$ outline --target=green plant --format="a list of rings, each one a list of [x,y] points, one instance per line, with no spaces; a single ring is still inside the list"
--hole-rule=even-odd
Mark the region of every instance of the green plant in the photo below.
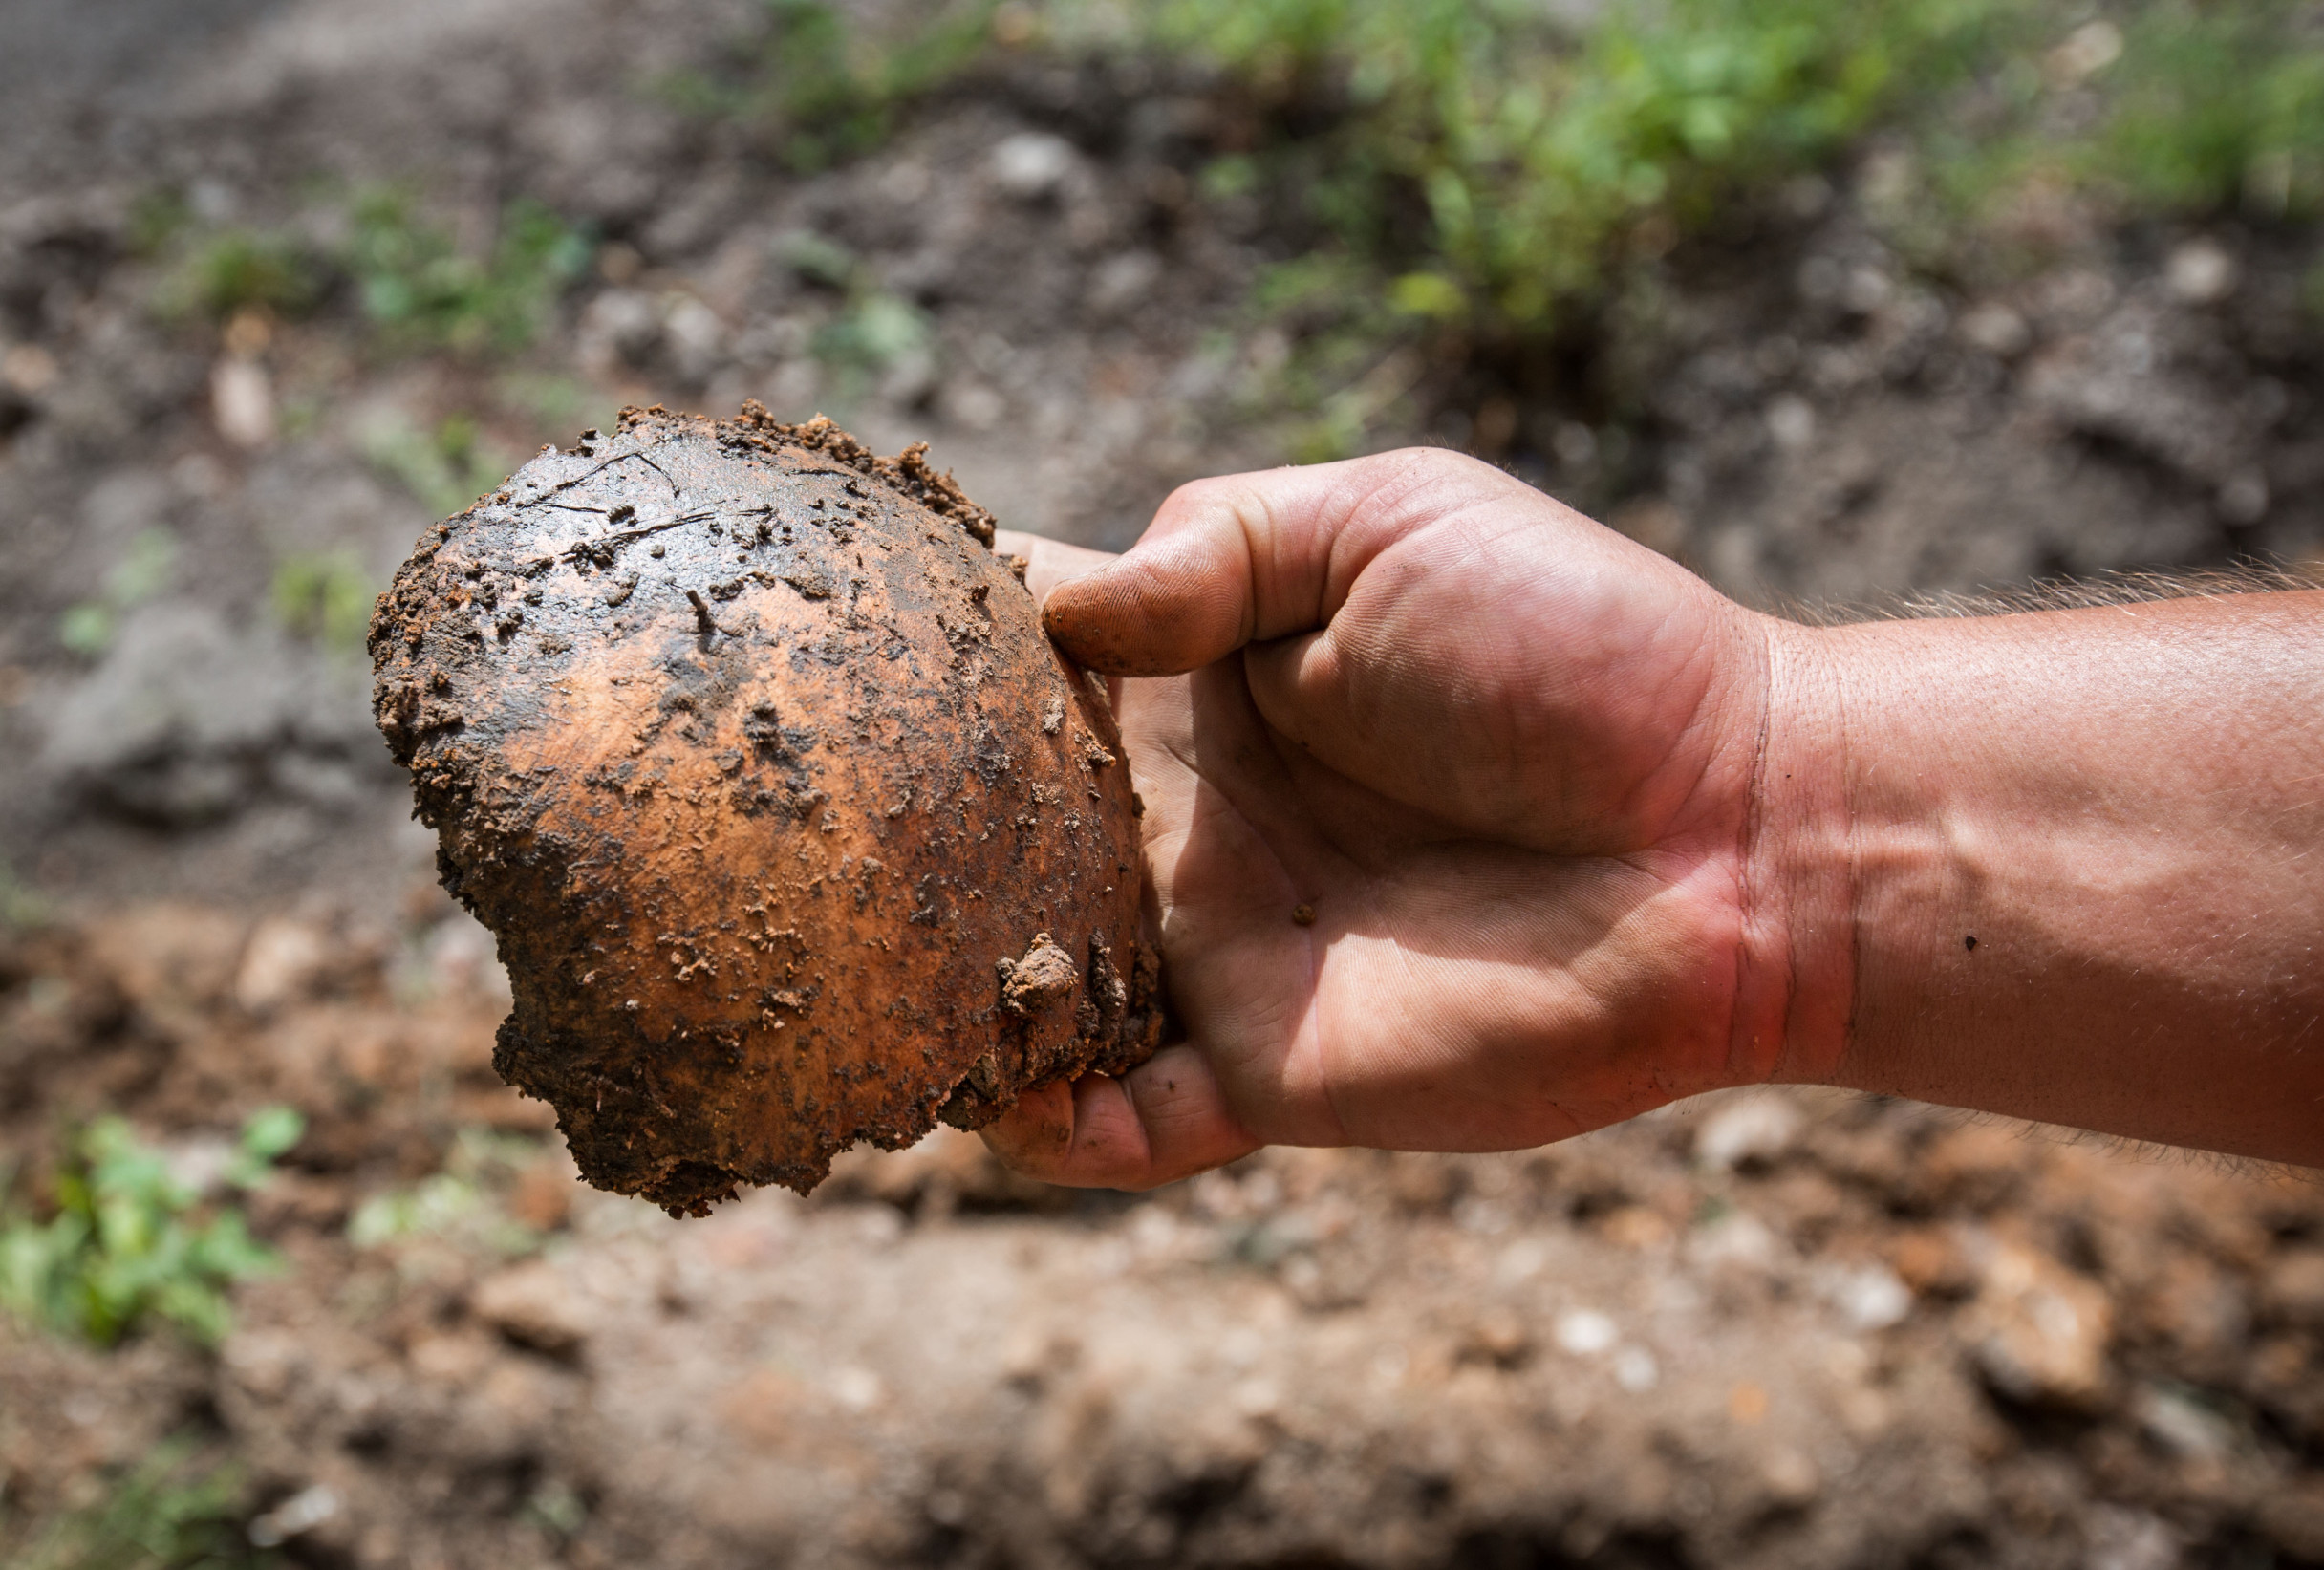
[[[811,230],[799,230],[785,236],[778,250],[782,263],[803,281],[841,294],[840,307],[816,329],[807,347],[816,359],[830,369],[854,376],[881,372],[934,343],[934,327],[926,313],[910,301],[882,289],[873,271],[856,254],[835,240]]]
[[[565,289],[585,271],[594,248],[592,241],[540,204],[520,198],[503,209],[497,241],[486,256],[464,253],[446,232],[421,219],[407,192],[382,188],[364,194],[355,204],[344,264],[365,316],[392,347],[506,351],[524,347],[537,335]]]
[[[972,0],[887,37],[852,29],[840,9],[825,0],[763,0],[763,28],[726,81],[693,74],[673,83],[674,95],[689,109],[754,120],[766,130],[780,158],[797,171],[813,172],[875,147],[889,136],[901,107],[933,91],[982,56],[994,38],[994,0]]]
[[[857,293],[814,333],[810,350],[819,360],[836,369],[868,372],[881,371],[929,345],[933,331],[926,315],[904,298],[870,288]]]
[[[1187,62],[1211,79],[1237,145],[1209,161],[1195,183],[1207,201],[1254,205],[1302,255],[1264,272],[1249,305],[1246,341],[1277,329],[1289,350],[1246,366],[1245,410],[1288,421],[1287,442],[1301,458],[1335,457],[1360,447],[1375,423],[1403,419],[1427,398],[1428,368],[1534,357],[1570,322],[1603,309],[1653,257],[1790,178],[1832,164],[1872,126],[1907,120],[1991,64],[2039,0],[1611,0],[1579,18],[1535,0],[1157,0],[1111,30],[1072,25],[1105,10],[1090,0],[1051,0],[1052,35]]]
[[[191,1440],[179,1437],[156,1448],[120,1476],[95,1502],[59,1517],[7,1559],[12,1570],[261,1570],[277,1562],[275,1557],[251,1547],[244,1524],[247,1504],[240,1472],[230,1464],[202,1462]]]
[[[501,210],[493,243],[479,254],[463,248],[446,230],[424,218],[411,193],[399,187],[376,187],[343,198],[346,238],[335,246],[321,246],[286,231],[233,227],[188,235],[183,204],[155,196],[140,210],[134,242],[141,247],[175,250],[178,258],[153,297],[161,315],[222,321],[247,308],[293,317],[349,294],[383,346],[396,351],[448,349],[464,354],[522,349],[538,335],[565,290],[586,270],[595,247],[590,236],[537,202],[519,198]]]
[[[196,241],[162,286],[159,297],[165,315],[194,314],[221,323],[240,310],[257,308],[284,315],[300,315],[319,302],[329,281],[328,266],[301,242],[290,235],[233,227]],[[161,244],[174,229],[159,231],[154,244]]]
[[[158,594],[167,585],[176,564],[178,546],[174,535],[164,528],[152,527],[136,536],[125,554],[107,572],[97,597],[70,606],[58,619],[57,639],[69,652],[93,658],[104,653],[116,638],[121,615]]]
[[[287,631],[340,650],[361,649],[378,586],[352,552],[342,549],[326,552],[299,552],[283,557],[276,565],[269,586],[275,618]]]
[[[377,469],[400,483],[437,517],[448,517],[465,508],[478,497],[492,491],[516,466],[515,459],[483,438],[473,418],[456,414],[443,419],[431,434],[399,422],[389,422],[373,430],[365,440],[366,455]]]
[[[54,1176],[54,1213],[43,1221],[12,1208],[0,1215],[0,1309],[105,1346],[118,1341],[151,1318],[168,1322],[205,1344],[215,1344],[229,1326],[226,1289],[238,1280],[276,1268],[276,1255],[250,1237],[241,1211],[229,1203],[206,1204],[117,1117],[93,1121],[74,1143],[72,1156]],[[263,1109],[247,1123],[222,1178],[228,1191],[244,1192],[261,1182],[273,1160],[297,1141],[304,1123],[291,1108]]]
[[[1148,39],[1224,69],[1279,126],[1255,170],[1239,160],[1205,182],[1213,189],[1269,180],[1323,233],[1386,274],[1374,293],[1405,316],[1483,334],[1539,334],[1568,303],[1596,291],[1625,249],[1657,248],[1748,190],[1827,161],[1905,93],[1925,96],[1964,75],[2010,0],[1875,0],[1840,8],[1817,0],[1618,0],[1577,33],[1538,5],[1497,0],[1169,0],[1151,11]]]
[[[136,255],[150,258],[161,255],[192,220],[191,208],[184,196],[173,188],[159,186],[142,191],[131,204],[127,238],[130,250]]]
[[[0,930],[26,931],[37,929],[46,925],[52,914],[52,903],[36,890],[25,884],[4,858],[0,860]]]
[[[2077,178],[2109,185],[2137,210],[2199,211],[2240,205],[2268,217],[2311,215],[2324,208],[2324,41],[2311,12],[2279,0],[2242,0],[2241,4],[2195,9],[2155,3],[2137,15],[2121,34],[2120,54],[2104,77],[2106,109],[2094,135],[2067,149],[2067,165]]]
[[[519,1172],[539,1155],[534,1143],[470,1128],[459,1132],[442,1170],[416,1183],[373,1194],[356,1207],[348,1223],[348,1237],[356,1248],[370,1250],[418,1238],[441,1239],[511,1258],[538,1251],[543,1235],[509,1215],[500,1199]]]

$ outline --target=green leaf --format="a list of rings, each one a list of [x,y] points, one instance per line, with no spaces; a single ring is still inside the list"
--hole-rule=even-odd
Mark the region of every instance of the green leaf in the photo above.
[[[104,1117],[89,1124],[73,1143],[74,1158],[52,1178],[56,1212],[43,1220],[11,1206],[0,1212],[0,1311],[106,1345],[155,1319],[175,1324],[201,1343],[213,1343],[225,1335],[231,1318],[226,1292],[235,1282],[277,1268],[277,1256],[250,1235],[243,1214],[230,1206],[208,1209],[171,1173],[159,1152],[144,1146],[121,1119]],[[271,1108],[247,1125],[235,1180],[245,1188],[259,1180],[269,1158],[296,1138],[295,1115]]]
[[[70,653],[93,658],[103,654],[111,645],[117,632],[117,617],[111,607],[97,602],[81,602],[71,607],[58,618],[57,640]]]
[[[1461,319],[1469,312],[1469,297],[1457,283],[1439,272],[1411,272],[1395,279],[1390,290],[1390,300],[1395,309],[1407,314],[1449,321]]]

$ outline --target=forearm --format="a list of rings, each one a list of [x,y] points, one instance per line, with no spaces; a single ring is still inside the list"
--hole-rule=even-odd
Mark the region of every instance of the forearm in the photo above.
[[[1795,988],[1778,1072],[2143,1138],[2324,1165],[2324,594],[2287,592],[1994,617],[1883,623],[1779,633],[1755,854],[1780,902]]]

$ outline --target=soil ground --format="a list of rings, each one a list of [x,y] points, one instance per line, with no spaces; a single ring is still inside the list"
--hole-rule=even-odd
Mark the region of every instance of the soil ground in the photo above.
[[[1287,243],[1273,214],[1187,196],[1212,110],[1198,89],[1141,72],[1011,61],[916,112],[874,153],[825,175],[786,174],[743,124],[687,115],[654,86],[739,35],[747,7],[601,0],[238,0],[89,8],[11,0],[0,83],[0,895],[47,916],[0,944],[0,1163],[37,1172],[76,1120],[118,1109],[194,1172],[253,1107],[295,1104],[311,1129],[252,1212],[291,1268],[239,1291],[235,1330],[213,1354],[154,1335],[109,1353],[0,1328],[0,1546],[21,1543],[171,1432],[241,1462],[260,1522],[309,1565],[2107,1566],[2324,1564],[2324,1194],[2305,1179],[2063,1141],[1909,1106],[1789,1092],[1705,1101],[1546,1151],[1462,1159],[1278,1151],[1147,1198],[1056,1194],[1004,1176],[965,1138],[850,1162],[812,1201],[762,1194],[692,1224],[579,1188],[551,1131],[488,1071],[504,992],[484,936],[432,888],[429,846],[369,723],[360,657],[274,625],[269,592],[281,562],[347,552],[379,582],[432,517],[378,453],[460,413],[513,458],[636,402],[833,414],[888,450],[919,436],[1005,524],[1119,547],[1178,480],[1280,459],[1280,438],[1239,399],[1285,348],[1237,302]],[[2313,234],[2106,227],[2050,214],[2040,267],[1931,282],[1888,251],[1875,219],[1904,151],[1880,146],[1740,226],[1655,262],[1642,308],[1555,371],[1417,368],[1378,437],[1474,447],[1764,605],[2015,589],[2046,576],[2311,560],[2324,546],[2324,355],[2297,298]],[[609,242],[539,346],[511,360],[379,354],[329,311],[238,347],[153,309],[170,263],[139,247],[140,199],[168,188],[215,224],[314,224],[316,189],[409,179],[471,227],[529,195]],[[844,301],[787,263],[804,232],[841,243],[932,334],[877,369],[827,364],[810,346]],[[178,543],[163,583],[123,602],[109,648],[75,655],[55,634],[159,527]],[[226,407],[254,364],[274,414],[255,434]]]

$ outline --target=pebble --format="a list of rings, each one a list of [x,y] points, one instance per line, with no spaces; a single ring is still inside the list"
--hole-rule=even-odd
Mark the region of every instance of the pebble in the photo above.
[[[1958,320],[1958,330],[1962,337],[1972,346],[2004,359],[2012,358],[2024,353],[2032,344],[2032,331],[2024,316],[2011,307],[1995,302],[1984,302],[1964,312]]]
[[[537,1260],[520,1264],[485,1279],[475,1290],[470,1304],[477,1317],[520,1344],[551,1355],[568,1356],[577,1353],[586,1343],[591,1328],[561,1276],[546,1262]]]
[[[2000,1243],[1985,1264],[1979,1295],[1961,1315],[1956,1326],[1982,1373],[2004,1394],[2017,1400],[2088,1409],[2102,1403],[2111,1383],[2107,1353],[2113,1328],[2112,1305],[2100,1287],[2044,1255],[2015,1244]]]
[[[1613,1320],[1602,1312],[1589,1309],[1570,1309],[1559,1315],[1554,1325],[1554,1339],[1560,1349],[1574,1356],[1593,1356],[1612,1348],[1619,1337],[1619,1330]]]
[[[2215,304],[2233,294],[2240,280],[2240,269],[2233,255],[2212,239],[2201,238],[2181,244],[2170,252],[2165,269],[2165,285],[2174,297],[2192,306]]]
[[[1792,1146],[1805,1120],[1794,1102],[1780,1095],[1754,1095],[1727,1101],[1705,1119],[1695,1138],[1695,1158],[1701,1166],[1717,1172],[1751,1164],[1773,1162]],[[1813,413],[1800,404],[1812,430]],[[1775,413],[1771,409],[1770,418],[1772,426]]]
[[[1072,144],[1054,135],[1033,132],[1015,133],[995,145],[989,161],[995,184],[1005,194],[1020,201],[1037,201],[1054,194],[1075,165],[1078,156]]]

